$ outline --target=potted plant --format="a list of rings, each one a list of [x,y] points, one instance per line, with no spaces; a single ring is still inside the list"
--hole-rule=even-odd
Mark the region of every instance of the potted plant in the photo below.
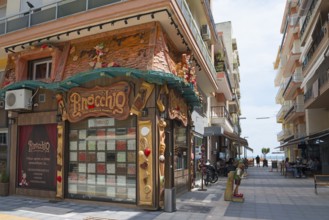
[[[4,169],[1,173],[0,178],[0,196],[8,196],[9,194],[9,176]]]

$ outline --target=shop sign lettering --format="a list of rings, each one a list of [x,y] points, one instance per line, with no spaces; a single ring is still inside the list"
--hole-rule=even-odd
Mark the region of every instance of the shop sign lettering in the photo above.
[[[109,87],[96,87],[91,89],[81,88],[75,88],[69,91],[68,95],[67,108],[68,120],[71,122],[76,122],[88,117],[96,117],[103,116],[112,117],[121,120],[126,119],[129,115],[129,102],[130,87],[127,82],[119,82],[114,84]]]
[[[31,140],[29,140],[28,143],[29,148],[28,152],[40,152],[49,153],[50,151],[50,143],[45,141],[42,141],[38,143],[35,143]]]

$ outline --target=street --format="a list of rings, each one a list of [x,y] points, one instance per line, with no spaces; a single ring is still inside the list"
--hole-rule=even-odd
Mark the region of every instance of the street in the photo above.
[[[125,219],[134,220],[149,220],[153,219],[162,220],[184,220],[221,219],[225,220],[250,219],[272,219],[297,220],[306,219],[319,220],[328,219],[329,200],[329,187],[318,187],[318,196],[314,192],[314,182],[312,177],[298,179],[290,177],[286,178],[280,175],[280,172],[270,172],[270,167],[249,167],[247,178],[243,179],[239,191],[245,195],[245,203],[240,203],[228,202],[223,200],[227,178],[221,176],[217,183],[205,187],[208,191],[199,191],[197,188],[192,191],[179,196],[176,201],[177,212],[168,213],[162,210],[156,211],[146,211],[130,207],[103,203],[95,203],[91,205],[89,201],[64,200],[59,202],[19,196],[0,197],[0,219],[3,220],[56,220],[60,219],[67,220],[121,220]]]

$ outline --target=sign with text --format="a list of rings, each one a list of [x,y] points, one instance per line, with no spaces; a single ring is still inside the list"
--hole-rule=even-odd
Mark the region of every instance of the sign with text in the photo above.
[[[131,88],[128,83],[123,81],[121,82],[115,83],[108,87],[96,87],[91,89],[81,88],[75,88],[71,89],[68,93],[67,109],[68,119],[71,122],[76,122],[88,117],[95,116],[97,117],[102,116],[112,117],[117,119],[122,120],[126,119],[129,115],[129,108],[128,101]]]
[[[48,124],[44,125],[37,125],[19,126],[19,150],[18,175],[17,182],[18,180],[18,187],[30,188],[46,190],[50,190],[54,191],[56,188],[56,170],[57,138],[57,124]]]

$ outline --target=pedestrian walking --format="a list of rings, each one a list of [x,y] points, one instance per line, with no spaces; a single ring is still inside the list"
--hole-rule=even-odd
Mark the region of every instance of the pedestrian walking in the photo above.
[[[259,155],[257,155],[256,160],[257,167],[260,167],[260,159]]]

